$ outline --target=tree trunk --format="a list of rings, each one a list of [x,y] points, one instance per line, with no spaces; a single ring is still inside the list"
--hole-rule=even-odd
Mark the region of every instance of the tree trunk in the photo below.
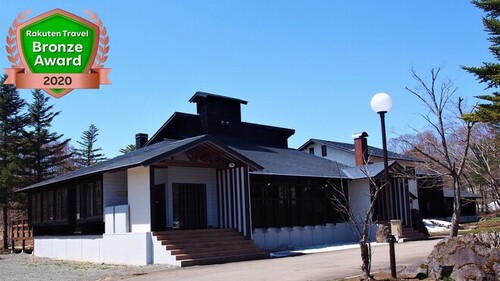
[[[371,273],[371,249],[368,244],[369,242],[369,228],[370,226],[367,219],[369,216],[368,213],[365,218],[365,222],[363,226],[361,237],[360,241],[359,241],[362,263],[361,267],[362,269],[362,279],[365,280],[373,280]]]
[[[3,249],[6,250],[8,249],[8,240],[7,242],[8,236],[8,223],[7,206],[3,206],[2,208],[3,218],[3,236],[2,234],[3,242]]]
[[[454,237],[458,236],[458,230],[460,221],[461,211],[461,201],[460,184],[458,178],[454,177],[453,179],[454,185],[454,201],[453,208],[452,223],[450,231],[450,237]]]
[[[370,255],[369,251],[368,246],[364,239],[362,239],[359,243],[361,252],[362,266],[362,270],[363,274],[362,275],[363,280],[371,280],[370,267]]]

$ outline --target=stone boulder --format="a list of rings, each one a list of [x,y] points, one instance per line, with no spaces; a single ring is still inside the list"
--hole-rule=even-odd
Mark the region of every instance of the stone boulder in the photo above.
[[[493,234],[469,234],[457,237],[447,238],[437,244],[428,258],[428,276],[437,280],[450,277],[454,280],[500,280],[500,252],[497,244],[500,237],[499,233]]]
[[[406,278],[421,279],[425,279],[428,275],[428,268],[427,264],[421,263],[416,263],[408,266],[403,269],[400,273],[402,275]]]
[[[387,238],[390,233],[390,228],[388,225],[382,224],[377,224],[376,238],[376,242],[380,243],[385,242],[387,242]]]

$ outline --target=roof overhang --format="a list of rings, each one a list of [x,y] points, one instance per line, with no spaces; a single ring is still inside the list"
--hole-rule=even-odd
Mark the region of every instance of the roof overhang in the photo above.
[[[34,189],[76,180],[87,177],[140,166],[173,166],[196,167],[210,167],[220,169],[227,169],[241,167],[248,167],[249,171],[255,171],[263,168],[258,164],[208,135],[204,135],[188,139],[171,142],[159,143],[152,147],[148,147],[131,152],[96,164],[92,166],[87,167],[20,189],[16,192],[28,192]],[[184,153],[188,159],[180,161],[174,158],[181,153]]]

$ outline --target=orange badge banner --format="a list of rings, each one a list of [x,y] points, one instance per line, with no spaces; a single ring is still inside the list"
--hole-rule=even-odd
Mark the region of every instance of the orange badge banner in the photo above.
[[[34,88],[45,89],[55,88],[55,86],[50,79],[55,79],[62,84],[59,86],[69,89],[98,89],[100,84],[111,84],[111,82],[107,76],[111,70],[110,68],[91,68],[91,72],[82,74],[72,73],[47,73],[43,74],[29,73],[25,73],[24,68],[3,68],[8,76],[4,83],[5,84],[16,84],[16,87],[20,89],[30,89]],[[67,82],[69,78],[70,83]]]

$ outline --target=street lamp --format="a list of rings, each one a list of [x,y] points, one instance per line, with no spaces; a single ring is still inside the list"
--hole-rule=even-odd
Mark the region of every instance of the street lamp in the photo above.
[[[382,136],[383,153],[384,169],[384,182],[386,186],[383,187],[386,189],[389,183],[388,176],[388,164],[387,147],[386,140],[385,117],[385,113],[389,112],[392,107],[392,102],[391,98],[388,94],[384,93],[376,93],[372,98],[370,103],[371,107],[374,111],[380,115]],[[388,238],[390,254],[390,258],[391,276],[396,279],[395,251],[394,247],[395,237],[391,234]],[[387,203],[388,210],[391,207]],[[389,216],[390,212],[387,212],[387,216]]]
[[[388,94],[384,93],[376,93],[372,98],[370,103],[371,107],[374,111],[380,115],[382,135],[383,154],[384,166],[384,179],[387,184],[388,181],[388,164],[387,149],[386,138],[385,119],[385,115],[392,107],[392,102],[391,98]]]

